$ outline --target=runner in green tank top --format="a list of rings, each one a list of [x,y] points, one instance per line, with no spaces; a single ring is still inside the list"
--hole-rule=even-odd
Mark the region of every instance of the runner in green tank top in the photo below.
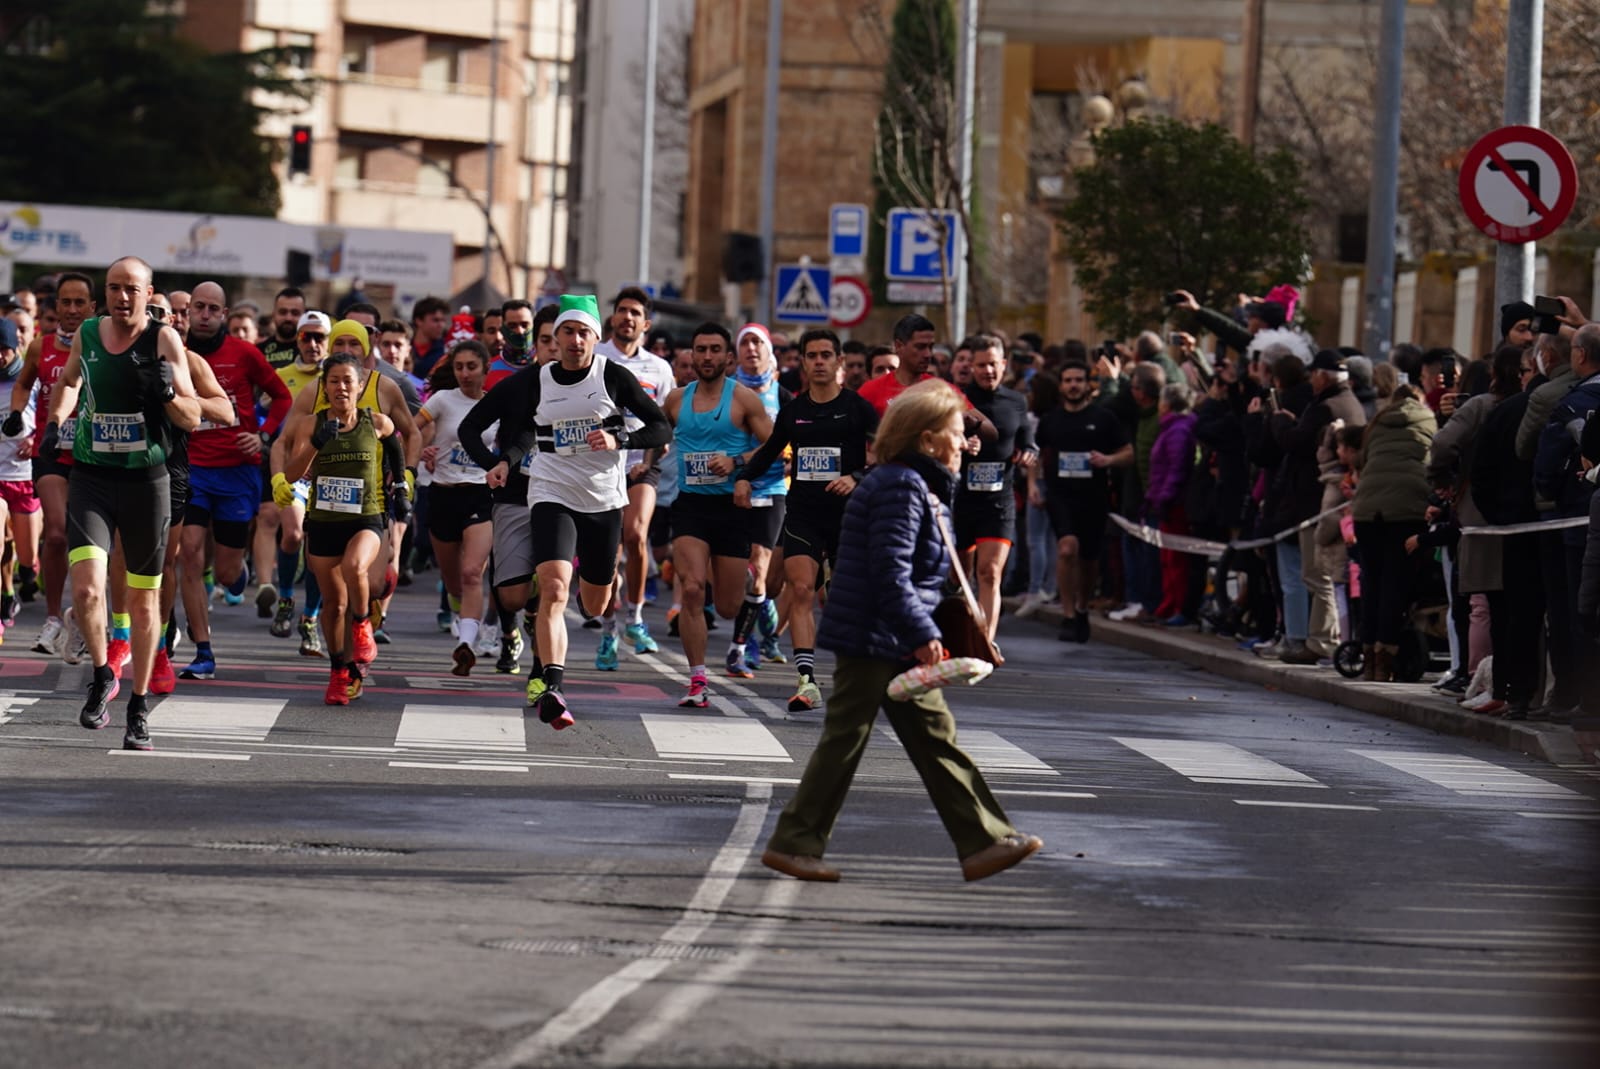
[[[158,604],[170,517],[169,482],[165,463],[173,429],[193,430],[202,415],[178,332],[151,319],[146,308],[153,290],[151,267],[136,257],[123,257],[109,267],[106,282],[107,317],[86,320],[75,336],[70,354],[52,397],[41,452],[52,456],[59,445],[59,422],[79,405],[78,429],[71,445],[76,466],[68,487],[68,556],[77,619],[95,667],[80,724],[95,730],[109,723],[108,704],[119,688],[116,673],[108,663],[105,603],[107,562],[115,536],[121,538],[129,591],[133,675],[124,748],[150,750],[146,701],[159,633]]]
[[[332,670],[324,702],[342,706],[361,694],[363,669],[376,658],[376,644],[369,612],[369,573],[381,547],[388,503],[385,491],[385,469],[403,472],[401,450],[394,422],[384,413],[357,407],[363,389],[360,359],[349,353],[335,353],[322,364],[322,387],[330,406],[317,419],[293,421],[286,432],[284,476],[292,482],[308,475],[311,485],[305,524],[305,555],[323,596],[322,626]]]

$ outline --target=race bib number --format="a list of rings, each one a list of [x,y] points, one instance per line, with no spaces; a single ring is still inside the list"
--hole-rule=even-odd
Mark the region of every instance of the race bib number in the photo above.
[[[525,476],[531,477],[536,454],[536,450],[531,450],[524,455],[519,466],[521,473]]]
[[[817,481],[830,482],[841,477],[841,449],[837,447],[802,447],[797,450],[795,458],[795,479],[802,481]]]
[[[364,480],[357,478],[329,476],[319,476],[315,483],[315,508],[321,511],[355,514],[361,514],[364,501]]]
[[[70,417],[60,422],[58,433],[58,439],[63,445],[63,449],[70,450],[75,439],[77,427],[77,417]]]
[[[92,422],[92,448],[94,452],[111,453],[129,453],[142,451],[146,444],[145,421],[142,413],[127,414],[95,413]]]
[[[1057,476],[1063,479],[1086,479],[1092,477],[1093,469],[1090,463],[1090,454],[1086,452],[1063,452],[1058,455]]]
[[[971,462],[968,467],[966,485],[969,491],[992,493],[1004,490],[1005,462]]]
[[[592,451],[588,443],[588,435],[599,428],[599,423],[593,420],[575,419],[557,421],[552,425],[554,450],[557,454],[572,455]]]
[[[726,476],[716,474],[711,467],[712,461],[722,454],[712,453],[687,453],[683,455],[684,484],[691,486],[712,486],[723,485],[728,481]]]
[[[461,471],[475,472],[480,470],[469,454],[458,444],[451,449],[444,459],[445,465]]]

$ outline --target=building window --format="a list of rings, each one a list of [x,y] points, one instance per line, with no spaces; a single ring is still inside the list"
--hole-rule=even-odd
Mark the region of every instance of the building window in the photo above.
[[[359,147],[341,144],[338,150],[338,155],[334,175],[334,185],[343,188],[353,188],[359,186],[363,177],[363,167],[364,151]]]
[[[448,196],[453,183],[453,162],[450,156],[437,152],[429,151],[423,153],[424,161],[420,163],[417,175],[417,191],[419,195],[436,196]]]
[[[371,36],[359,35],[345,38],[340,64],[341,73],[346,76],[367,76],[373,74],[374,58],[374,42]]]
[[[428,40],[426,48],[426,54],[418,80],[425,88],[448,89],[464,82],[465,50],[459,42],[440,40]]]
[[[315,50],[315,39],[313,35],[294,32],[283,32],[280,36],[279,45],[287,50],[287,64],[290,70],[300,73],[309,73],[313,65]]]

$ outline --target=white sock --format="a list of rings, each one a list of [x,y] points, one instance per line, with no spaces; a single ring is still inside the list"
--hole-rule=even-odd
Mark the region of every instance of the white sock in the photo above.
[[[629,617],[629,623],[635,625],[643,624],[643,603],[634,603],[630,602],[626,604]]]
[[[610,611],[602,617],[603,629],[603,634],[614,637],[617,633],[617,619],[614,611]]]
[[[479,621],[475,618],[462,618],[459,623],[458,634],[459,641],[470,646],[476,641],[479,629]]]

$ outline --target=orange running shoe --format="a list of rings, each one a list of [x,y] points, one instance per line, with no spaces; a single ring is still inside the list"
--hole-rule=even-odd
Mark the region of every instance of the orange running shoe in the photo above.
[[[158,645],[150,680],[149,689],[151,694],[160,695],[170,694],[175,690],[176,676],[166,649],[164,645]]]
[[[331,669],[330,676],[324,699],[326,705],[335,706],[344,706],[349,704],[348,688],[349,684],[349,678],[344,668],[342,666]]]
[[[353,629],[353,660],[359,664],[371,664],[376,658],[377,652],[373,626],[370,618],[355,622]]]
[[[120,679],[122,671],[131,659],[131,648],[129,640],[114,637],[109,643],[107,649],[107,661],[115,676]]]

